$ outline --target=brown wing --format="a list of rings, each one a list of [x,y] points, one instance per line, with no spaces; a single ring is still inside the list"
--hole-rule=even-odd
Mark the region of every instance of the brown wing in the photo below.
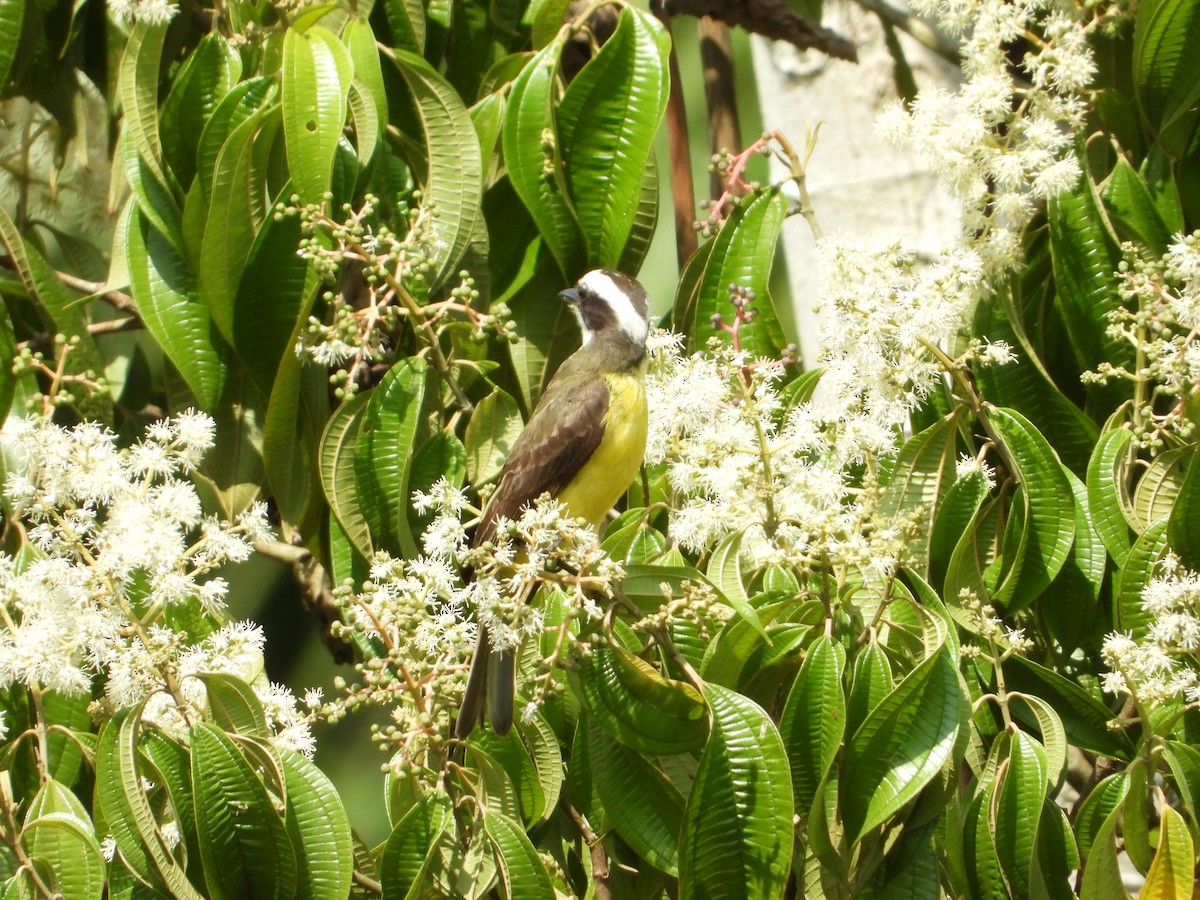
[[[493,538],[497,518],[515,519],[523,508],[543,493],[555,496],[566,486],[596,450],[603,436],[603,420],[609,405],[609,391],[606,382],[599,378],[555,378],[547,389],[529,422],[515,443],[502,472],[500,483],[483,514],[472,540],[473,546]]]

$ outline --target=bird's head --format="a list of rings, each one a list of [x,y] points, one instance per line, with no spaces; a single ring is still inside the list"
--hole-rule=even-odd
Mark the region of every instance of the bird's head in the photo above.
[[[610,269],[597,269],[588,272],[580,278],[576,285],[561,292],[560,297],[568,303],[580,323],[583,345],[587,345],[596,338],[626,342],[639,349],[644,349],[649,330],[648,297],[643,287],[634,279],[618,271]]]

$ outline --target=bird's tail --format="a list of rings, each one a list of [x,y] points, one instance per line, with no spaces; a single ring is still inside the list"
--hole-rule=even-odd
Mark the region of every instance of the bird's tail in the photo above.
[[[481,625],[463,700],[455,726],[455,736],[461,740],[467,738],[478,722],[489,721],[494,732],[502,736],[508,733],[513,724],[515,695],[515,657],[513,649],[494,650],[486,627]]]

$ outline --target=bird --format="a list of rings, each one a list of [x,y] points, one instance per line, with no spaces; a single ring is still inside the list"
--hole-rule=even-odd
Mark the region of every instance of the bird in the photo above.
[[[505,462],[495,491],[484,509],[471,541],[473,548],[494,539],[500,519],[512,520],[545,493],[562,503],[570,517],[584,519],[596,530],[636,475],[644,459],[648,427],[645,379],[649,330],[649,303],[646,291],[634,278],[613,269],[594,269],[559,294],[578,321],[583,343],[555,372]],[[496,649],[481,622],[462,703],[455,725],[455,737],[464,740],[485,717],[497,735],[507,734],[513,723],[515,692],[515,656],[513,648]]]

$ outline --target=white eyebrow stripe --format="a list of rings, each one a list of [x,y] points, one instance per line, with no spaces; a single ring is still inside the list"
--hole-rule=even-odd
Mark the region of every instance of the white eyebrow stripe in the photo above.
[[[629,336],[635,343],[643,344],[648,337],[649,325],[647,318],[638,312],[626,293],[611,277],[601,270],[594,270],[585,274],[579,281],[579,286],[607,304],[614,314],[617,326]]]

